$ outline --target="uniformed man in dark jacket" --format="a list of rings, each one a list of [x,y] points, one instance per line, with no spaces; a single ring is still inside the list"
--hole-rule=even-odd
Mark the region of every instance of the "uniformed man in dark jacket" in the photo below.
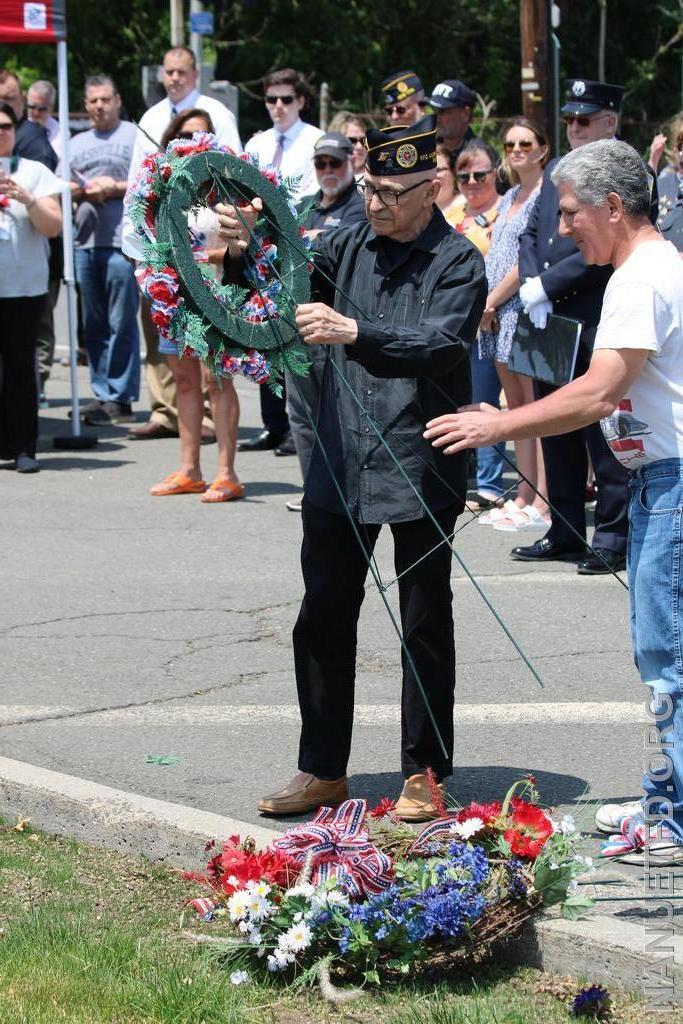
[[[628,475],[609,450],[598,423],[572,433],[542,439],[549,502],[553,521],[546,535],[532,545],[513,548],[512,558],[534,561],[579,560],[578,573],[597,574],[625,568],[627,525]],[[583,328],[575,375],[582,375],[588,367],[610,267],[587,266],[571,238],[559,236],[560,209],[557,190],[549,177],[558,159],[547,164],[539,197],[530,216],[526,232],[520,237],[519,272],[522,283],[519,294],[526,311],[537,326],[544,327],[549,312],[581,321]],[[570,146],[573,150],[587,143],[615,137],[623,87],[580,79],[567,81],[567,101],[562,108]],[[586,536],[585,495],[588,466],[586,446],[590,453],[598,489],[592,546],[598,554],[587,556],[580,539]],[[554,390],[549,384],[537,383],[537,398]]]
[[[483,258],[467,239],[451,229],[434,203],[437,191],[434,121],[431,117],[413,126],[369,131],[367,173],[360,184],[368,223],[324,234],[315,240],[314,302],[299,306],[295,319],[305,342],[328,347],[316,424],[318,435],[304,487],[302,561],[305,595],[293,635],[297,685],[302,724],[298,766],[301,773],[258,805],[262,812],[276,815],[307,812],[321,805],[336,805],[347,797],[346,773],[353,724],[357,626],[370,558],[382,525],[389,524],[393,535],[402,629],[409,658],[403,650],[401,761],[406,782],[396,811],[404,820],[423,821],[437,814],[424,771],[430,766],[440,780],[452,773],[455,657],[450,579],[452,554],[442,535],[451,536],[457,516],[463,509],[467,480],[466,460],[441,457],[422,437],[424,421],[466,402],[471,392],[469,355],[487,294]],[[238,234],[237,220],[221,219]]]

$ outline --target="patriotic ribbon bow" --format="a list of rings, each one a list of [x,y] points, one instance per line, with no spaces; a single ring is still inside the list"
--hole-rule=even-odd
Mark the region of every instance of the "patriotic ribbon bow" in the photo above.
[[[350,895],[361,897],[379,893],[390,885],[393,877],[392,859],[369,842],[366,832],[361,830],[366,815],[366,800],[351,799],[344,802],[335,810],[323,806],[312,821],[292,828],[282,837],[273,841],[272,846],[287,854],[302,865],[310,858],[312,866],[311,884],[319,885],[334,877]]]
[[[683,844],[683,830],[670,819],[650,827],[641,817],[625,816],[621,821],[621,831],[601,843],[601,856],[607,858],[614,858],[641,851],[651,842],[663,842],[671,846]]]
[[[408,856],[429,854],[431,843],[453,842],[459,839],[453,829],[457,822],[457,818],[453,815],[448,817],[438,819],[425,826],[408,852]]]

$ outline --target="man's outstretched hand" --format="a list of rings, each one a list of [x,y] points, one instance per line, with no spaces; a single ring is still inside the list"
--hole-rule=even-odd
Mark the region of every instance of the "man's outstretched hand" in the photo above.
[[[445,454],[451,454],[471,448],[482,447],[495,444],[502,440],[504,418],[498,409],[486,403],[480,403],[461,407],[457,412],[437,417],[427,423],[424,437],[431,441],[433,447],[442,448]]]

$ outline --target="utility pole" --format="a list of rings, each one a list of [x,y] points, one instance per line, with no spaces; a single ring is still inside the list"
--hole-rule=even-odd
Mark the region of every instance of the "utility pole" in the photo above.
[[[184,21],[183,0],[170,0],[170,45],[173,47],[184,45],[185,40],[184,33]]]
[[[549,138],[553,139],[555,134],[554,117],[552,63],[550,46],[551,24],[551,0],[520,0],[521,74],[522,108],[524,116],[537,121],[546,128]]]

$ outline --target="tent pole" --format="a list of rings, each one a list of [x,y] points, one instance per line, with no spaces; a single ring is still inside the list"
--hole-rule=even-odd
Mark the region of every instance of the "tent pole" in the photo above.
[[[97,442],[97,436],[84,436],[81,431],[79,404],[77,363],[77,313],[73,247],[72,203],[70,183],[68,73],[67,64],[67,44],[65,40],[57,41],[57,58],[59,107],[58,111],[61,148],[61,163],[64,186],[62,193],[63,249],[64,257],[64,278],[67,296],[67,314],[72,407],[70,436],[54,437],[54,447],[61,449],[81,449],[93,447]]]

